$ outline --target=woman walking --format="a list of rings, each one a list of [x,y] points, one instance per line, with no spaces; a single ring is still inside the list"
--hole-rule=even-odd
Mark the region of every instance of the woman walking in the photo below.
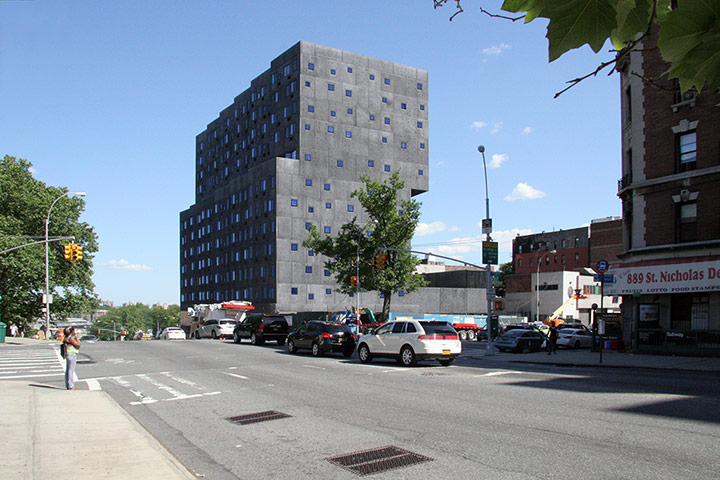
[[[65,374],[65,385],[68,390],[75,390],[74,382],[75,370],[77,355],[80,347],[80,343],[75,333],[74,327],[69,326],[64,329],[64,337],[63,344],[65,348],[66,369]]]

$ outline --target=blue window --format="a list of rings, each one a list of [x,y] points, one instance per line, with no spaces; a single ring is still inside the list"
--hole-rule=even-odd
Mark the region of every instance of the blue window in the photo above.
[[[324,228],[324,233],[329,234],[331,233],[331,227],[327,226],[325,227]]]
[[[305,225],[305,229],[308,230],[310,228],[311,224],[310,222],[306,222]]]
[[[371,80],[375,80],[375,78],[374,74],[369,74],[369,79]]]
[[[291,287],[291,295],[297,295],[298,293],[298,288],[296,287]]]
[[[418,121],[417,124],[417,128],[422,128],[423,125],[421,121]]]
[[[375,120],[375,116],[372,114],[370,114],[369,117],[370,120],[373,121]]]
[[[328,84],[328,90],[330,91],[334,91],[334,84]]]
[[[405,110],[406,108],[407,110],[407,106],[406,103],[401,103],[401,109]]]
[[[420,143],[420,147],[421,149],[425,149],[425,143]]]
[[[343,160],[337,160],[337,166],[339,167],[343,167]]]
[[[352,298],[354,297],[354,293],[350,293],[349,295],[348,293],[348,297]]]
[[[325,205],[326,209],[330,209],[332,208],[332,204],[329,202],[328,201]]]
[[[310,206],[308,208],[308,213],[314,213],[314,207]]]
[[[305,85],[306,87],[310,87],[311,85],[310,81],[305,81]]]
[[[345,96],[350,97],[352,97],[352,91],[350,89],[346,89],[345,92]]]
[[[421,169],[418,170],[418,175],[422,175],[421,176],[423,175],[423,170]]]
[[[347,67],[347,71],[348,73],[352,73],[353,71],[352,67]]]
[[[306,161],[310,161],[311,159],[311,154],[305,154],[305,159]]]
[[[417,83],[417,88],[418,90],[422,90],[423,88],[423,87],[422,83]]]
[[[384,171],[389,172],[390,172],[391,168],[390,169],[390,165],[386,165],[388,164],[384,165]]]
[[[330,191],[330,185],[329,183],[325,183],[324,186],[324,190],[326,191]]]
[[[348,138],[352,138],[352,132],[350,131],[345,131],[345,137]]]
[[[314,299],[314,295],[313,293],[309,293],[308,296],[308,300],[312,300]]]
[[[298,200],[296,199],[291,199],[291,206],[293,207],[297,207],[298,205]]]
[[[347,209],[348,212],[354,212],[354,205],[350,204],[348,204]]]
[[[306,186],[312,186],[312,179],[306,179]]]
[[[348,108],[347,110],[347,114],[353,114],[353,110],[352,108]]]
[[[335,75],[336,73],[335,69],[331,69],[330,71],[331,75]]]
[[[389,78],[385,78],[384,81],[384,82],[386,85],[390,85],[390,80]]]
[[[312,273],[312,266],[306,266],[305,268],[305,272],[309,274]]]
[[[314,112],[314,106],[312,105],[308,105],[308,112]]]
[[[382,97],[382,101],[383,103],[387,103],[387,97]]]
[[[382,143],[387,143],[387,137],[382,137]]]
[[[291,243],[291,251],[297,251],[298,249],[298,244],[296,243]]]
[[[368,160],[368,167],[374,167],[374,160]]]
[[[308,256],[314,256],[314,251],[310,249],[309,251],[308,249]]]
[[[337,116],[336,115],[336,112],[333,110],[330,111],[330,116],[333,117]]]
[[[305,124],[304,126],[305,130],[310,130],[310,124]]]
[[[407,143],[405,142],[401,142],[401,149],[406,149],[407,147]]]
[[[403,290],[399,290],[398,292],[398,296],[400,297],[404,296],[404,292]]]
[[[334,133],[334,126],[330,125],[329,127],[328,125],[328,133]]]
[[[332,292],[333,291],[329,288],[326,288],[325,293],[327,294],[331,294]]]
[[[314,70],[315,66],[314,67],[314,63],[308,63],[308,69],[310,70]]]
[[[330,275],[330,271],[328,269],[324,269],[323,274],[325,275],[323,276],[329,277]]]
[[[390,124],[390,119],[389,117],[385,117],[384,119],[384,123],[388,125]]]
[[[420,110],[425,110],[425,105],[421,104],[420,106]]]

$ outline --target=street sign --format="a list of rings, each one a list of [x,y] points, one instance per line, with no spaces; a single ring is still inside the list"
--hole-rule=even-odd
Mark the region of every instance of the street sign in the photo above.
[[[615,282],[614,275],[615,274],[598,274],[594,275],[594,281],[596,282],[613,283]]]
[[[483,219],[482,222],[482,234],[488,234],[492,233],[492,219]]]
[[[609,268],[609,263],[605,260],[601,260],[599,261],[598,261],[596,266],[598,271],[601,273],[605,273]]]
[[[482,241],[482,253],[483,263],[487,265],[498,265],[498,242],[492,242]]]

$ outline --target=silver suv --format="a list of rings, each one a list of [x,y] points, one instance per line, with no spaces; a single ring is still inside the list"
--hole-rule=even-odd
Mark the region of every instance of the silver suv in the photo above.
[[[207,320],[195,330],[195,339],[206,338],[210,338],[214,339],[221,338],[233,338],[233,330],[237,322],[233,319],[226,318],[224,319],[215,319]]]

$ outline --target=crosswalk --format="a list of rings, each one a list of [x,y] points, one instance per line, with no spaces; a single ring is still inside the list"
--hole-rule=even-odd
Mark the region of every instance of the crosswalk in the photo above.
[[[168,372],[151,373],[82,379],[79,382],[86,382],[89,390],[102,390],[102,385],[107,382],[125,389],[129,392],[135,400],[129,401],[129,405],[145,405],[160,402],[171,402],[221,394],[221,391],[209,391],[206,387]]]
[[[20,346],[0,349],[0,380],[39,378],[52,377],[64,377],[64,361],[60,355],[58,350],[55,346],[49,345],[39,345],[35,346]]]

